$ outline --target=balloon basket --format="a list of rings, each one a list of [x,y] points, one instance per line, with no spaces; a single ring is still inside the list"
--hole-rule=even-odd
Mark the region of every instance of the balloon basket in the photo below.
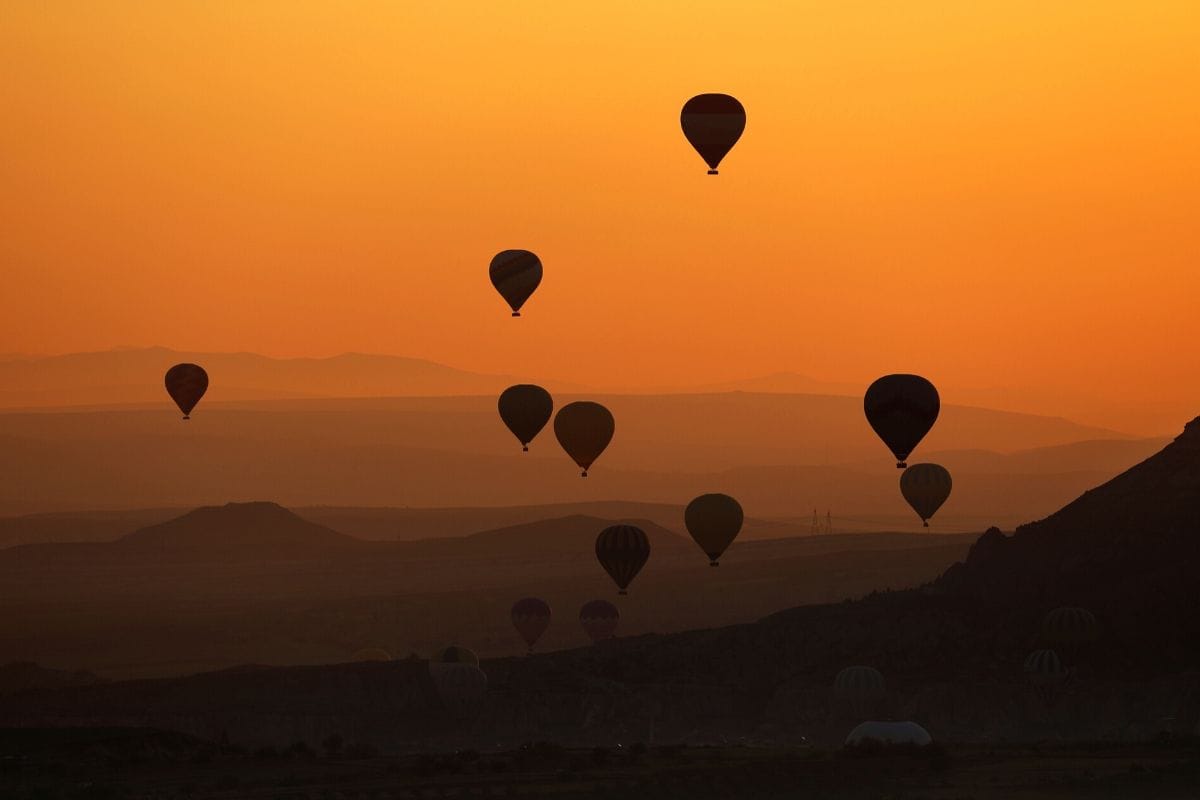
[[[719,174],[717,170],[715,169],[711,169],[706,173],[709,175],[717,175]]]
[[[510,315],[513,317],[519,317],[521,316],[520,312],[516,311],[515,311]]]

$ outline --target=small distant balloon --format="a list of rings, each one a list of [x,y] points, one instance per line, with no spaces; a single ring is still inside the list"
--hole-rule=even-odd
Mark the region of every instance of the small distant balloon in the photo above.
[[[1023,671],[1027,680],[1040,700],[1048,707],[1053,706],[1069,674],[1068,670],[1063,664],[1054,650],[1042,649],[1030,653],[1023,664]]]
[[[498,411],[504,423],[522,445],[524,451],[528,451],[528,446],[549,421],[553,411],[553,401],[551,395],[540,386],[524,384],[510,386],[502,392],[498,400]]]
[[[494,256],[490,263],[489,273],[492,284],[512,309],[512,317],[521,317],[520,309],[538,287],[541,281],[543,272],[542,264],[538,256],[528,250],[504,250]]]
[[[650,542],[643,530],[633,525],[618,524],[606,528],[597,536],[595,547],[597,560],[618,586],[620,595],[626,595],[628,587],[650,557]]]
[[[486,698],[488,683],[486,674],[475,664],[461,663],[431,662],[429,666],[430,674],[440,700],[451,718],[458,721],[469,720],[479,713]]]
[[[928,522],[949,497],[952,487],[951,475],[945,468],[937,464],[927,463],[920,463],[909,466],[901,475],[900,480],[901,494],[922,520],[924,527],[928,527]]]
[[[620,613],[616,606],[606,600],[593,600],[584,604],[581,608],[579,616],[581,625],[594,643],[614,638],[620,617]]]
[[[455,645],[451,645],[434,654],[431,658],[431,663],[464,663],[478,666],[479,662],[477,654],[468,648]]]
[[[686,102],[681,112],[680,120],[684,135],[710,168],[708,174],[717,176],[719,164],[741,137],[746,125],[746,111],[737,99],[729,95],[716,93],[696,95]]]
[[[848,702],[857,715],[864,715],[870,712],[873,705],[885,697],[885,682],[882,674],[877,670],[869,666],[857,665],[844,668],[835,676],[834,691],[836,697]]]
[[[181,363],[173,366],[167,371],[164,382],[168,393],[182,412],[184,421],[190,419],[190,413],[204,395],[208,387],[209,381],[206,371],[198,365],[189,363]]]
[[[615,422],[610,411],[601,404],[588,401],[576,401],[568,404],[559,410],[554,419],[554,432],[561,446],[582,470],[582,476],[587,477],[589,468],[610,443],[615,431]]]
[[[923,377],[909,374],[894,374],[881,377],[871,384],[864,397],[864,410],[869,424],[892,452],[897,461],[897,468],[906,468],[906,459],[932,427],[940,412],[940,398],[934,385]]]
[[[685,509],[684,521],[689,534],[710,559],[710,566],[719,566],[718,559],[733,541],[741,530],[744,519],[743,509],[735,499],[725,494],[713,493],[699,496],[692,500]]]
[[[551,608],[545,601],[538,598],[527,597],[517,601],[511,609],[511,617],[514,627],[528,646],[531,655],[534,645],[548,627],[551,619]]]

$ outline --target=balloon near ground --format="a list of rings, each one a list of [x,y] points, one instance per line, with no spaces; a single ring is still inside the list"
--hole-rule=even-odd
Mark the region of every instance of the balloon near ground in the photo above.
[[[498,409],[501,419],[522,445],[523,451],[528,451],[528,446],[549,421],[553,411],[553,400],[549,392],[537,385],[520,384],[509,387],[502,392],[498,400]]]
[[[586,603],[581,607],[579,617],[581,625],[587,634],[594,643],[614,638],[620,617],[620,613],[616,606],[605,600],[593,600]]]
[[[545,601],[538,598],[527,597],[517,601],[511,608],[511,617],[513,625],[529,649],[529,653],[533,653],[533,646],[549,626],[551,618],[551,608]]]
[[[888,746],[924,747],[932,743],[932,738],[924,727],[913,721],[866,721],[857,725],[848,735],[845,744],[851,747],[875,743]]]
[[[650,542],[644,531],[636,526],[621,524],[606,527],[597,537],[595,547],[597,560],[617,585],[620,595],[626,595],[628,587],[650,557]]]
[[[582,470],[582,477],[587,477],[589,468],[604,451],[612,440],[615,430],[615,422],[611,412],[601,404],[588,401],[579,401],[566,404],[554,417],[554,429],[556,437],[564,450]]]
[[[504,250],[494,256],[489,267],[489,273],[492,284],[512,309],[512,317],[519,317],[521,308],[538,287],[542,279],[543,269],[539,258],[533,253],[526,250]]]
[[[951,475],[945,468],[937,464],[927,463],[919,463],[908,467],[900,476],[900,489],[904,498],[922,520],[924,527],[928,527],[928,522],[949,497],[952,487]]]
[[[1048,707],[1053,706],[1059,695],[1068,677],[1068,671],[1054,650],[1040,649],[1029,654],[1023,665],[1023,672],[1027,681],[1040,701]]]
[[[740,531],[744,521],[744,511],[735,499],[727,495],[718,493],[711,493],[699,496],[692,500],[685,509],[684,519],[686,528],[693,539],[710,559],[710,566],[718,566],[720,557],[734,540]]]
[[[1043,620],[1041,632],[1042,639],[1054,648],[1068,669],[1076,667],[1084,650],[1099,638],[1099,626],[1095,617],[1089,610],[1078,607],[1060,607],[1049,612]]]
[[[885,696],[885,684],[883,676],[878,670],[868,666],[857,665],[844,668],[835,676],[834,689],[835,697],[848,703],[856,715],[863,716],[870,712],[875,704]]]
[[[479,659],[476,653],[468,648],[455,645],[451,645],[434,654],[430,659],[431,663],[464,663],[479,666]]]
[[[744,131],[746,123],[745,109],[737,99],[729,95],[716,93],[696,95],[686,102],[681,112],[680,121],[683,132],[688,141],[710,167],[708,174],[717,176],[719,164],[737,142]]]
[[[209,384],[209,379],[205,370],[196,364],[186,363],[173,365],[167,372],[164,381],[167,392],[182,412],[184,421],[190,419],[190,413],[205,394]]]
[[[894,374],[881,377],[871,384],[864,397],[864,411],[870,425],[895,456],[898,468],[906,468],[907,458],[936,422],[940,409],[940,398],[934,385],[923,377],[909,374]]]
[[[477,665],[468,663],[444,663],[430,662],[430,674],[440,700],[451,718],[458,721],[469,720],[479,714],[487,695],[488,680],[486,675]]]

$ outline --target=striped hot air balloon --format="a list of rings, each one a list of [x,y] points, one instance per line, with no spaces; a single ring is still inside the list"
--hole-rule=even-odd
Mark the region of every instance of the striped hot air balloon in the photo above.
[[[540,258],[528,250],[502,250],[491,259],[489,273],[492,284],[512,309],[512,317],[521,317],[520,309],[538,287],[542,279],[543,269]]]
[[[932,427],[940,411],[940,398],[934,385],[924,377],[908,374],[885,375],[873,382],[864,396],[864,412],[871,427],[892,452],[896,459],[898,468],[906,468],[906,459]]]
[[[597,559],[616,584],[620,595],[626,595],[628,587],[650,557],[650,543],[644,531],[636,526],[621,524],[607,527],[596,538],[595,549]]]
[[[620,617],[619,609],[610,602],[603,600],[593,600],[586,603],[581,607],[579,616],[581,625],[594,643],[614,638]]]
[[[465,663],[479,666],[479,658],[475,652],[467,648],[455,645],[450,645],[434,654],[430,659],[431,663]]]
[[[1078,607],[1060,607],[1049,612],[1042,622],[1042,638],[1055,649],[1069,669],[1073,669],[1078,665],[1079,659],[1085,648],[1099,638],[1099,627],[1094,615],[1086,609]]]
[[[920,463],[909,466],[900,476],[900,489],[904,498],[922,520],[924,527],[928,527],[928,522],[949,497],[952,487],[951,475],[945,468],[937,464],[927,463]]]
[[[741,137],[746,125],[746,111],[737,99],[729,95],[717,93],[708,93],[695,96],[686,102],[681,111],[680,121],[684,136],[709,166],[708,175],[717,175],[719,164]]]
[[[1068,671],[1054,650],[1042,649],[1031,652],[1024,661],[1023,670],[1026,679],[1041,702],[1048,707],[1055,703],[1068,677]]]
[[[532,654],[534,645],[547,628],[551,619],[551,608],[545,601],[538,598],[528,597],[517,601],[512,607],[511,612],[512,623],[529,648],[528,652]]]
[[[857,665],[844,668],[835,676],[834,687],[835,697],[848,703],[857,716],[864,716],[869,714],[873,706],[885,696],[885,683],[882,674],[877,670],[868,666]]]
[[[172,366],[166,373],[164,381],[167,392],[177,405],[183,414],[183,420],[189,420],[191,412],[205,393],[209,384],[209,379],[205,370],[198,365],[189,363],[182,363]]]

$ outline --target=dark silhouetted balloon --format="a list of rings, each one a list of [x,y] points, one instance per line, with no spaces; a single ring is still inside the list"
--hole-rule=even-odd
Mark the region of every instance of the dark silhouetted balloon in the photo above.
[[[165,384],[167,391],[184,415],[183,419],[190,419],[191,412],[207,390],[209,381],[206,371],[200,366],[188,362],[175,365],[168,370],[165,376]]]
[[[543,600],[536,598],[523,598],[515,603],[511,610],[511,617],[514,626],[528,646],[531,654],[536,642],[548,627],[551,619],[551,610],[549,605]]]
[[[680,121],[685,137],[710,167],[708,174],[716,176],[718,165],[740,138],[746,126],[745,109],[737,99],[726,94],[709,93],[695,96],[686,102],[681,112]]]
[[[627,594],[627,588],[645,564],[650,556],[650,543],[644,531],[636,526],[619,524],[603,529],[596,539],[595,550],[598,561],[618,586],[620,596]]]
[[[524,451],[528,451],[528,445],[545,426],[553,413],[553,401],[551,395],[544,389],[535,385],[522,384],[509,387],[498,398],[498,409],[503,422],[522,444]]]
[[[1030,653],[1023,664],[1023,672],[1039,699],[1047,706],[1052,706],[1068,676],[1068,671],[1054,650],[1042,649]]]
[[[710,559],[710,566],[718,566],[718,559],[740,532],[744,519],[743,509],[735,499],[725,494],[713,493],[699,496],[692,500],[685,509],[684,519],[686,528],[694,540]]]
[[[486,674],[475,664],[461,663],[430,662],[430,674],[442,704],[453,719],[461,721],[469,720],[478,714],[486,698],[488,682]]]
[[[461,663],[472,664],[478,667],[479,661],[477,654],[468,648],[455,645],[451,645],[434,654],[434,656],[430,659],[432,663]]]
[[[593,642],[597,642],[613,638],[619,622],[620,614],[616,606],[606,600],[593,600],[584,604],[581,608],[579,617],[581,625]]]
[[[929,463],[919,463],[908,467],[900,476],[900,489],[905,499],[921,518],[926,528],[928,521],[944,503],[951,493],[952,481],[950,473],[941,465]]]
[[[940,400],[936,388],[926,379],[917,375],[895,374],[881,377],[869,386],[864,399],[864,410],[870,425],[897,458],[897,468],[906,468],[906,459],[932,427],[939,414]]]
[[[859,665],[842,669],[835,678],[834,689],[835,696],[848,702],[856,714],[863,715],[869,713],[873,704],[885,697],[885,683],[882,674],[872,667]]]
[[[555,434],[562,447],[581,469],[583,477],[587,477],[587,471],[609,444],[614,434],[615,424],[612,414],[603,405],[588,401],[571,402],[559,410],[554,419]]]
[[[490,279],[496,289],[510,306],[514,317],[519,317],[521,308],[541,283],[543,269],[539,258],[532,252],[525,250],[504,250],[492,258],[489,269]]]

